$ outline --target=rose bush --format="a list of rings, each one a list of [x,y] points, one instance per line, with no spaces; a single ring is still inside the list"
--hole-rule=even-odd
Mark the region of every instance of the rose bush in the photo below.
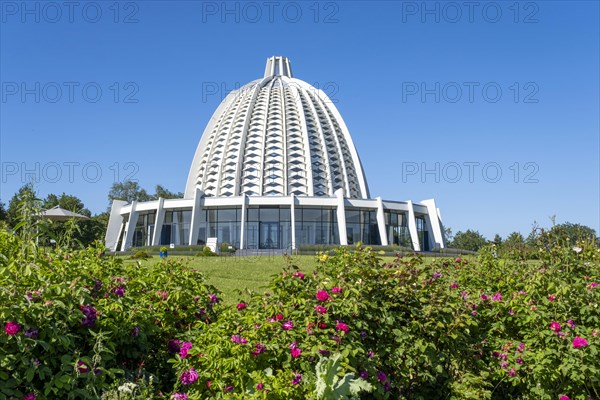
[[[417,255],[383,263],[370,248],[340,248],[336,254],[317,256],[318,269],[311,274],[300,271],[292,264],[270,283],[269,292],[223,306],[220,293],[184,260],[173,257],[144,264],[115,257],[104,257],[101,245],[82,251],[22,252],[23,244],[15,237],[0,230],[0,399],[100,398],[111,399],[217,399],[222,398],[317,399],[364,398],[387,399],[451,398],[472,399],[600,399],[600,250],[593,243],[541,247],[535,262],[498,258],[493,248],[483,248],[476,259],[440,259],[427,263]]]
[[[175,258],[162,261],[158,267],[143,267],[136,262],[125,263],[121,257],[103,257],[104,247],[99,245],[83,251],[67,252],[60,250],[22,255],[20,240],[5,231],[0,230],[0,347],[0,398],[22,398],[29,395],[38,399],[99,398],[104,390],[121,381],[138,381],[153,376],[157,390],[170,391],[176,378],[167,361],[171,356],[166,344],[181,332],[190,329],[199,318],[204,321],[218,318],[221,306],[211,302],[210,296],[218,294],[215,288],[205,284],[203,276]]]

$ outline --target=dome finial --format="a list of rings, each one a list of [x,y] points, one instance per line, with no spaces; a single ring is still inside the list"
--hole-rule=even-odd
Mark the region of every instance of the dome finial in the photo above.
[[[264,78],[276,76],[285,76],[290,78],[292,77],[291,64],[290,60],[286,57],[280,56],[274,56],[267,59],[267,61]]]

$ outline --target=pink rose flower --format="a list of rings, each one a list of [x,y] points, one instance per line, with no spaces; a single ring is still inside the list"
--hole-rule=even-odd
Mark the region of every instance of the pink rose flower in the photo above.
[[[338,287],[335,287],[331,289],[331,292],[334,293],[340,293],[342,292],[342,288]]]
[[[561,326],[558,322],[552,321],[549,326],[550,329],[556,332],[559,332],[561,330]]]
[[[329,300],[329,293],[328,295],[327,291],[321,290],[316,293],[316,296],[317,300],[321,301],[325,301]]]
[[[294,325],[292,321],[290,319],[282,324],[282,328],[285,330],[289,330],[293,329]]]
[[[296,348],[291,349],[291,354],[293,358],[297,358],[301,356],[302,350],[298,347],[294,347]]]
[[[572,344],[575,349],[579,348],[588,346],[588,343],[586,339],[579,336],[577,336],[573,339]]]
[[[247,306],[247,304],[243,303],[238,303],[236,307],[238,311],[240,311],[246,308]]]
[[[305,277],[305,276],[302,272],[296,271],[298,272],[294,272],[293,277],[299,278],[300,279],[304,279]]]
[[[563,395],[558,399],[561,400],[570,400],[570,398],[568,396],[564,395]]]
[[[550,302],[551,300],[551,302],[555,300],[556,298],[556,296],[554,295],[549,295],[548,298]]]
[[[336,326],[336,330],[340,330],[345,332],[346,333],[348,332],[349,328],[347,324],[340,322],[338,322]]]
[[[327,313],[327,309],[324,307],[320,305],[316,305],[318,306],[315,306],[315,311],[319,314],[323,314]]]
[[[191,368],[190,370],[183,372],[181,376],[180,375],[180,380],[183,385],[188,385],[192,384],[197,381],[199,377],[198,373],[193,369],[195,368]]]
[[[12,336],[16,335],[20,332],[22,328],[21,325],[16,322],[12,321],[10,321],[5,324],[5,331],[7,335]]]
[[[189,342],[183,342],[181,345],[179,352],[181,358],[186,358],[187,354],[188,356],[188,352],[191,348],[193,343]]]

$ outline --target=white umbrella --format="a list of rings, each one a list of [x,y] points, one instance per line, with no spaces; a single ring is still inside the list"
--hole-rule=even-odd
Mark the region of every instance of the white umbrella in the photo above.
[[[41,212],[41,213],[37,214],[40,218],[55,221],[64,221],[72,219],[90,219],[87,216],[70,211],[59,207],[60,206],[56,206],[52,208]]]

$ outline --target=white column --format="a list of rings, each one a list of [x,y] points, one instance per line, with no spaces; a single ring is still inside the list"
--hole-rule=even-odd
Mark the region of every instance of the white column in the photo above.
[[[156,213],[154,229],[152,246],[160,245],[160,238],[162,231],[162,227],[164,223],[165,212],[164,207],[164,199],[159,197]]]
[[[194,202],[190,224],[189,245],[196,245],[198,240],[199,232],[199,228],[201,220],[202,202],[204,193],[199,186],[196,186],[194,194]]]
[[[337,213],[338,229],[340,240],[340,245],[348,245],[347,239],[347,235],[345,213],[345,204],[344,200],[343,189],[337,189],[335,193],[337,200]]]
[[[379,233],[381,241],[381,245],[386,246],[388,245],[388,238],[387,238],[385,222],[383,205],[381,197],[377,197],[377,221]]]
[[[128,203],[126,201],[118,200],[113,200],[111,208],[109,220],[105,237],[105,246],[111,251],[118,251],[117,247],[119,238],[123,227],[123,218],[120,213],[122,207]]]
[[[292,249],[296,249],[297,248],[296,243],[295,220],[295,209],[296,197],[293,193],[291,196],[290,210],[291,216],[291,241],[292,241],[291,245]]]
[[[407,203],[408,209],[408,224],[409,232],[413,246],[414,251],[421,251],[415,217],[414,209],[412,201],[409,200]]]
[[[241,220],[240,230],[241,228],[240,237],[240,249],[245,249],[245,225],[246,225],[247,195],[243,193],[242,197]]]
[[[138,217],[138,213],[136,210],[137,201],[133,201],[131,205],[131,209],[128,221],[125,228],[125,233],[122,245],[121,251],[125,251],[132,246],[132,242],[133,236],[137,222]]]
[[[428,213],[428,217],[429,223],[427,227],[434,244],[433,248],[445,248],[444,236],[443,233],[440,215],[435,203],[435,199],[430,199],[420,202],[427,207]]]

